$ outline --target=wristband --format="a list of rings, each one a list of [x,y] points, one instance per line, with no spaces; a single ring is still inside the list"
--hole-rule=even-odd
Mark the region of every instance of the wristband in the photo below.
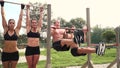
[[[1,7],[4,7],[4,1],[0,1]]]
[[[25,5],[23,4],[21,4],[21,9],[24,9]]]

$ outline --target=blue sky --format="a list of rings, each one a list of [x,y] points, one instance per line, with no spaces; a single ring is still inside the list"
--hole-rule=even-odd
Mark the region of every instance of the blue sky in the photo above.
[[[52,18],[62,17],[63,18],[68,21],[73,18],[80,17],[81,17],[86,20],[86,9],[87,7],[90,8],[90,17],[91,27],[94,27],[95,25],[99,25],[104,28],[105,27],[115,27],[119,26],[120,18],[119,20],[120,16],[120,8],[119,10],[120,6],[119,8],[120,4],[119,5],[120,1],[120,0],[7,0],[10,1],[24,3],[29,3],[29,1],[32,2],[50,3],[51,4],[52,12]],[[20,6],[19,5],[9,4],[5,4],[5,9],[6,17],[7,21],[9,18],[14,18],[16,21],[17,22],[20,10]],[[1,21],[1,16],[0,19]],[[0,26],[1,28],[1,24]]]
[[[9,4],[9,3],[6,3],[4,4],[5,16],[7,21],[11,18],[15,19],[16,24],[18,20],[19,14],[20,13],[20,5]],[[2,28],[2,20],[1,20],[1,16],[0,16],[1,25],[0,25],[0,32],[3,32],[3,28]],[[15,1],[15,0],[12,0],[12,1]],[[0,14],[0,15],[2,15]],[[1,10],[1,9],[0,9]]]

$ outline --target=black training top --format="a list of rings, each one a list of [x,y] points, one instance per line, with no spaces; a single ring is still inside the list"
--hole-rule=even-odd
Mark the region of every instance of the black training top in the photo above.
[[[31,31],[27,33],[27,37],[38,38],[40,37],[40,33],[38,32],[33,32],[30,30]]]
[[[4,33],[4,40],[8,40],[15,41],[19,38],[18,37],[14,29],[14,33],[11,37],[8,33],[8,30],[5,35]]]

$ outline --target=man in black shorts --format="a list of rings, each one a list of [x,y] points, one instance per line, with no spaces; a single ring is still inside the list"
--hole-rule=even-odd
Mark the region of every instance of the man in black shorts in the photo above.
[[[95,48],[86,47],[82,48],[77,45],[81,42],[83,42],[84,38],[84,36],[81,30],[80,32],[79,30],[73,34],[75,35],[74,38],[69,39],[71,38],[65,38],[65,37],[67,33],[66,34],[66,29],[60,29],[60,24],[57,20],[55,23],[54,21],[54,26],[51,27],[51,34],[53,38],[53,48],[57,51],[68,51],[71,47],[71,54],[74,56],[79,56],[88,54],[93,53],[95,53],[99,55],[104,54],[105,50],[105,45],[104,44],[100,45]]]

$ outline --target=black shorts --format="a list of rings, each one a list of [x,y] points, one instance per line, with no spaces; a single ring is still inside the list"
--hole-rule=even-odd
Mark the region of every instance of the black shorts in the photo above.
[[[4,52],[2,52],[2,56],[1,59],[2,57],[2,62],[9,61],[18,61],[19,59],[19,52],[17,51],[15,52],[10,53]]]
[[[84,53],[78,54],[77,50],[79,49],[77,48],[72,48],[71,50],[71,54],[74,56],[85,56],[87,54]]]
[[[61,40],[59,41],[57,41],[53,43],[53,48],[57,51],[67,51],[71,48],[66,45],[62,46],[61,44]]]
[[[33,47],[28,46],[26,47],[25,56],[35,55],[39,55],[40,54],[40,50],[39,46]]]

